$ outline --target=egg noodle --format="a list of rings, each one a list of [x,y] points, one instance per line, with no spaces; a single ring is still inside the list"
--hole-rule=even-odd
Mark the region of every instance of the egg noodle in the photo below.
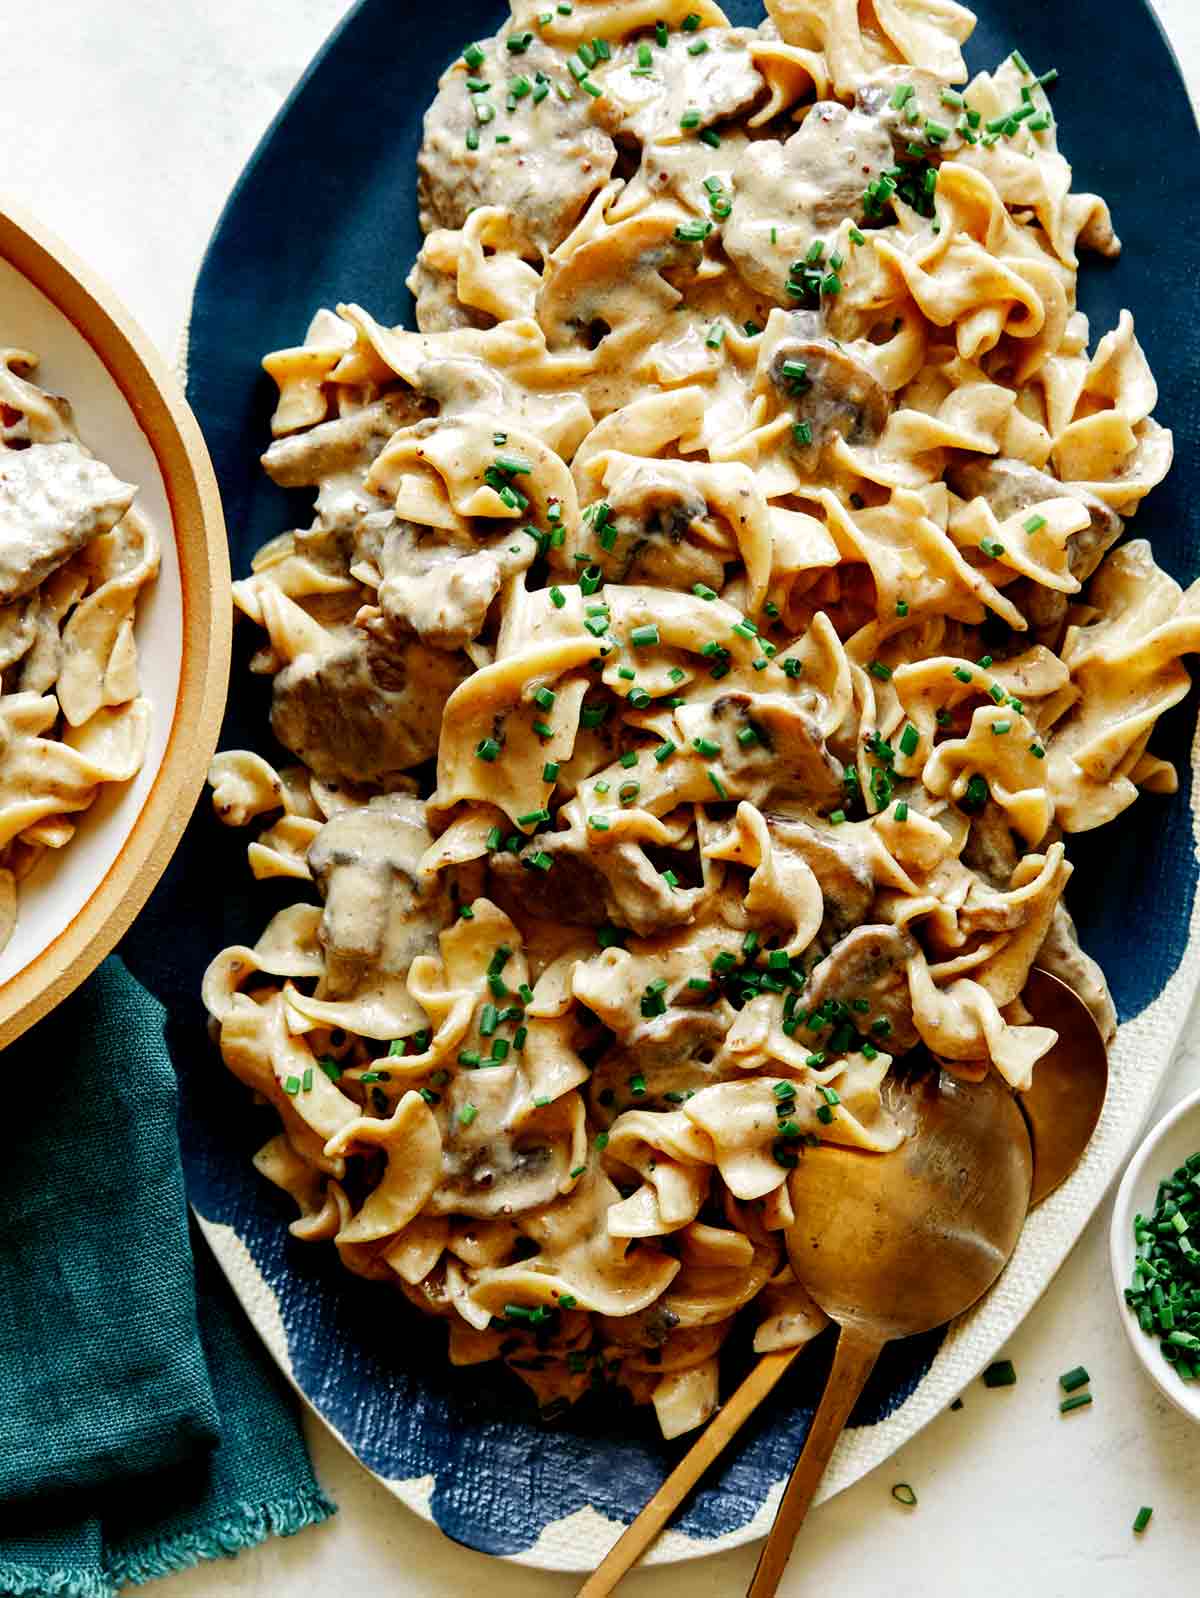
[[[152,531],[132,506],[136,491],[88,451],[74,432],[70,403],[31,382],[38,357],[22,350],[0,347],[0,950],[8,944],[17,922],[18,888],[48,852],[62,850],[76,834],[75,816],[91,807],[105,784],[128,782],[143,764],[150,725],[151,703],[140,694],[135,626],[138,594],[158,573],[159,553]]]
[[[283,1122],[255,1163],[297,1202],[296,1238],[333,1241],[347,1269],[393,1286],[447,1325],[453,1364],[505,1359],[551,1412],[606,1381],[653,1405],[668,1437],[702,1423],[718,1403],[718,1352],[739,1311],[753,1302],[760,1351],[806,1342],[824,1322],[787,1267],[788,1173],[816,1140],[881,1154],[904,1138],[888,1068],[914,1051],[976,1081],[991,1067],[1020,1090],[1055,1039],[1021,1005],[1034,961],[1075,985],[1110,1037],[1116,1022],[1100,970],[1080,949],[1061,897],[1071,872],[1062,837],[1113,820],[1145,789],[1174,793],[1175,771],[1147,749],[1157,717],[1189,690],[1181,655],[1200,646],[1200,585],[1183,594],[1139,539],[1111,546],[1171,462],[1171,435],[1152,419],[1157,389],[1127,314],[1094,345],[1076,301],[1077,249],[1120,250],[1103,200],[1072,192],[1048,88],[1019,53],[968,83],[960,49],[975,19],[951,0],[773,0],[759,29],[733,28],[710,0],[517,1],[509,23],[449,66],[427,118],[419,168],[423,247],[411,275],[418,330],[383,326],[354,303],[318,312],[302,345],[266,357],[280,394],[264,468],[280,486],[317,490],[313,525],[270,541],[235,588],[238,609],[264,632],[252,669],[273,676],[272,729],[299,763],[276,769],[250,751],[221,753],[211,771],[217,814],[233,826],[269,818],[248,849],[253,874],[314,883],[319,896],[276,914],[255,946],[226,948],[208,970],[204,994],[225,1063]]]

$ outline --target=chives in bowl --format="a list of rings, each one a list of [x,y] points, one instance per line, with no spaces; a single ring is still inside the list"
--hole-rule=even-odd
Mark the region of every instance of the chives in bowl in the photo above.
[[[1125,1300],[1145,1333],[1160,1338],[1160,1352],[1179,1377],[1190,1382],[1200,1377],[1200,1152],[1196,1152],[1159,1184],[1152,1213],[1135,1213],[1132,1222],[1136,1248],[1131,1284],[1125,1290]]]

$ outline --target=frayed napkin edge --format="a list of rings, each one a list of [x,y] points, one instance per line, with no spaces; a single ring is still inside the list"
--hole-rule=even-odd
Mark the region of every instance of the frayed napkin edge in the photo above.
[[[219,1557],[231,1558],[273,1536],[288,1537],[323,1522],[336,1513],[336,1506],[316,1485],[261,1502],[242,1501],[213,1525],[202,1530],[187,1531],[114,1552],[108,1559],[108,1588],[79,1588],[78,1598],[107,1598],[126,1585],[138,1585]],[[46,1588],[47,1594],[76,1598],[74,1588]],[[40,1595],[40,1589],[30,1587],[29,1592]],[[3,1590],[3,1575],[0,1571],[0,1590]]]
[[[158,1538],[112,1554],[105,1570],[94,1566],[65,1566],[50,1570],[25,1564],[0,1562],[0,1592],[7,1598],[113,1598],[125,1585],[138,1585],[220,1557],[231,1558],[275,1535],[288,1537],[326,1520],[336,1512],[336,1506],[315,1486],[261,1502],[241,1501],[211,1528]]]

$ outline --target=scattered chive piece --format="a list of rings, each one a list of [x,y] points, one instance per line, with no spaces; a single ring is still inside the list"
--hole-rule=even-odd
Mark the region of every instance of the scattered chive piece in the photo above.
[[[706,128],[699,135],[699,141],[712,148],[719,148],[721,143],[720,135],[714,128]]]
[[[656,21],[655,26],[656,43],[661,47],[666,47],[668,40],[668,28],[665,22],[661,21]]]
[[[484,64],[485,56],[481,46],[477,43],[471,43],[462,52],[464,60],[469,67],[476,70]]]
[[[1142,1506],[1138,1511],[1132,1526],[1133,1532],[1139,1535],[1143,1533],[1149,1524],[1153,1511],[1152,1507]]]
[[[478,1109],[473,1103],[467,1102],[458,1110],[457,1117],[460,1124],[469,1127],[478,1115]]]
[[[706,774],[708,779],[719,799],[724,800],[728,797],[727,792],[717,775],[711,768],[708,768]]]
[[[1092,1404],[1093,1398],[1090,1392],[1076,1394],[1062,1401],[1059,1406],[1061,1414],[1065,1414]]]
[[[1023,75],[1027,77],[1032,76],[1032,71],[1024,57],[1019,50],[1014,49],[1011,53],[1011,58],[1014,64]]]
[[[701,120],[701,112],[694,108],[687,108],[679,119],[679,126],[686,131],[699,127]]]
[[[293,1075],[286,1078],[282,1085],[285,1092],[290,1096],[294,1096],[299,1093],[301,1085],[301,1078]]]
[[[559,773],[559,763],[551,761],[544,764],[542,776],[544,781],[552,783],[557,780]]]
[[[919,746],[919,734],[913,724],[907,723],[904,728],[899,741],[900,752],[906,756],[911,756],[916,753]]]
[[[666,740],[654,750],[654,757],[657,763],[664,764],[676,751],[677,747],[671,740]]]
[[[465,137],[466,147],[470,150],[478,150],[480,145],[480,139],[477,127],[469,127],[466,132]]]
[[[829,819],[832,824],[839,825],[846,821],[846,815],[844,810],[839,809],[830,813]]]
[[[968,684],[973,681],[973,673],[968,669],[961,667],[956,667],[953,671],[954,677],[962,683]]]
[[[795,423],[792,430],[795,441],[804,446],[812,445],[813,439],[811,424],[807,421]]]
[[[894,1485],[891,1489],[891,1496],[898,1502],[907,1507],[915,1507],[918,1501],[917,1496],[910,1484],[902,1482]]]
[[[880,681],[886,681],[890,680],[893,674],[892,669],[883,662],[877,659],[870,661],[869,669],[870,673]]]
[[[677,240],[688,242],[699,242],[707,238],[712,231],[714,225],[708,221],[696,220],[683,223],[676,226],[674,235]]]
[[[1016,1384],[1017,1379],[1013,1363],[1009,1360],[1003,1360],[992,1363],[983,1371],[982,1378],[985,1386],[989,1388],[998,1388],[1011,1386]]]
[[[476,746],[475,753],[478,758],[488,763],[494,762],[501,751],[501,746],[496,739],[489,737],[480,741]]]
[[[632,629],[629,635],[629,641],[635,647],[644,647],[656,645],[660,642],[659,632],[656,624],[647,624]]]
[[[1027,533],[1034,534],[1039,531],[1047,525],[1047,519],[1043,516],[1039,514],[1033,514],[1024,524],[1024,528]]]
[[[1070,1394],[1079,1388],[1088,1384],[1090,1377],[1085,1367],[1078,1366],[1064,1373],[1059,1378],[1059,1384],[1066,1393]]]
[[[907,802],[903,801],[898,801],[895,806],[894,814],[896,821],[903,822],[907,820],[909,811]]]

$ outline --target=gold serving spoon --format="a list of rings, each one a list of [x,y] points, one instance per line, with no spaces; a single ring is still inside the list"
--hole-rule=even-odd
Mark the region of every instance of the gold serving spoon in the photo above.
[[[1056,1030],[1059,1042],[1035,1065],[1032,1087],[1018,1098],[1029,1125],[1033,1148],[1034,1168],[1031,1208],[1040,1203],[1068,1177],[1084,1154],[1103,1110],[1108,1084],[1108,1056],[1101,1032],[1087,1006],[1066,983],[1039,968],[1032,969],[1021,997],[1036,1023]]]
[[[776,1522],[750,1592],[760,1598],[776,1583],[833,1447],[884,1342],[910,1332],[880,1329],[902,1323],[923,1331],[965,1310],[990,1286],[1013,1250],[1030,1200],[1031,1140],[1014,1098],[992,1073],[980,1084],[963,1084],[943,1074],[910,1101],[917,1122],[912,1138],[891,1155],[867,1155],[828,1146],[808,1152],[793,1178],[793,1201],[801,1218],[787,1240],[795,1274],[843,1329],[830,1379]],[[1104,1044],[1091,1014],[1070,988],[1044,972],[1033,972],[1024,999],[1037,1020],[1060,1030],[1060,1044],[1035,1068],[1054,1080],[1026,1106],[1043,1169],[1034,1178],[1039,1198],[1057,1186],[1081,1156],[1102,1106],[1108,1071]],[[652,1542],[679,1504],[803,1350],[792,1349],[764,1355],[582,1588],[578,1598],[604,1598]],[[821,1184],[832,1226],[814,1246],[811,1223]],[[903,1305],[891,1273],[898,1264],[915,1285],[916,1299]],[[878,1305],[873,1351],[864,1330],[864,1306]],[[1058,1113],[1063,1100],[1073,1094],[1090,1108]],[[850,1305],[848,1293],[874,1294]],[[848,1273],[838,1282],[838,1262],[845,1259]],[[948,1243],[952,1228],[965,1234]]]

